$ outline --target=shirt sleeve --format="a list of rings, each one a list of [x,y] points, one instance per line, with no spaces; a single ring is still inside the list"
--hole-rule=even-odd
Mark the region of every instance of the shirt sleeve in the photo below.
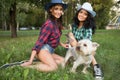
[[[92,40],[92,29],[90,28],[91,29],[86,29],[85,32],[84,38],[87,39]]]
[[[35,44],[35,45],[32,49],[32,50],[36,50],[38,54],[38,52],[39,52],[41,48],[44,44],[45,43],[48,41],[48,38],[52,30],[53,25],[50,23],[46,24],[44,24],[41,28],[40,33],[38,39]]]

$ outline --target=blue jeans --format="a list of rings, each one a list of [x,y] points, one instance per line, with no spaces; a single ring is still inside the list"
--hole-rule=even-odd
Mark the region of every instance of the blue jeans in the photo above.
[[[42,50],[48,50],[49,52],[49,53],[53,54],[54,52],[54,48],[53,48],[48,44],[44,44],[41,49]]]

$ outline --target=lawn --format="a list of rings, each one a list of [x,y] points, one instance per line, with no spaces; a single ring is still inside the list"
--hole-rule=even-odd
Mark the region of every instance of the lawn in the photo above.
[[[100,46],[97,51],[97,53],[95,56],[97,61],[101,66],[103,70],[104,74],[104,80],[120,80],[120,42],[120,30],[97,30],[95,35],[93,35],[93,41],[97,42],[101,45]],[[0,66],[4,65],[3,64],[15,62],[24,60],[29,59],[31,53],[31,49],[34,45],[34,44],[37,39],[39,32],[40,31],[19,31],[18,34],[18,38],[10,38],[10,32],[8,31],[0,31]],[[91,67],[88,69],[89,73],[90,74],[85,75],[81,73],[81,69],[83,66],[78,67],[77,72],[76,74],[70,73],[69,69],[73,66],[72,65],[68,65],[67,68],[63,69],[62,70],[60,66],[57,71],[46,73],[42,72],[32,69],[25,68],[18,66],[11,67],[3,69],[0,69],[0,80],[94,80],[93,75],[92,68],[92,64]],[[65,49],[60,46],[54,51],[57,53],[62,56],[65,56],[66,49]],[[63,35],[60,40],[64,43],[66,38],[65,38],[64,34],[68,32],[69,31],[63,31]]]

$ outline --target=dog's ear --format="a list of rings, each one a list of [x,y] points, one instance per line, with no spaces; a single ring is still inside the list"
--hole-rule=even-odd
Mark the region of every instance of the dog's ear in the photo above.
[[[99,47],[101,45],[96,42],[92,42],[92,46],[95,47]]]
[[[101,45],[96,42],[92,42],[92,54],[95,55],[97,48],[98,47]]]
[[[94,52],[98,49],[96,48],[100,46],[101,45],[96,42],[92,42],[92,50]]]

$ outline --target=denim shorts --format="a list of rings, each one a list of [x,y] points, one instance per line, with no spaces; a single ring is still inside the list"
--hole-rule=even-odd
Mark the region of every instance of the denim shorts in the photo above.
[[[53,48],[49,45],[48,44],[44,44],[41,49],[42,50],[48,50],[52,55],[54,52],[54,48]]]

